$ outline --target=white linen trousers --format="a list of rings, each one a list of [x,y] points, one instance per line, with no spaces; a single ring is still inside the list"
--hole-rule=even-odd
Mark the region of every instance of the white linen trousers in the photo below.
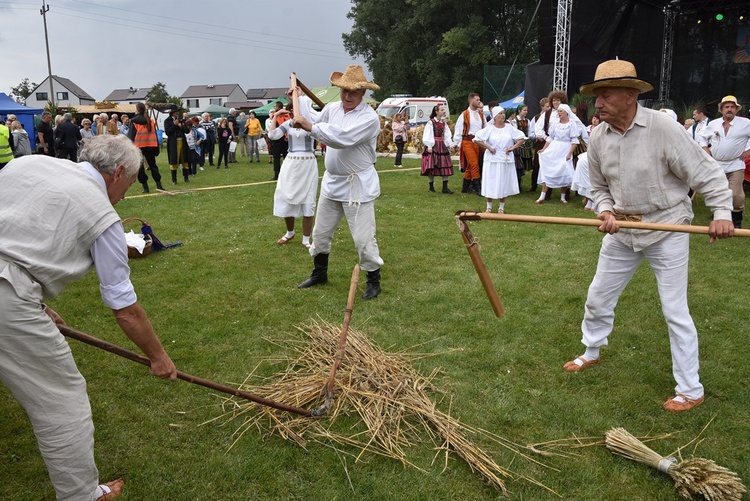
[[[361,269],[365,271],[375,271],[381,268],[384,263],[380,257],[377,242],[375,236],[376,224],[374,208],[375,199],[368,202],[354,203],[335,201],[320,195],[318,202],[317,212],[313,232],[313,242],[309,252],[313,257],[319,254],[329,254],[333,235],[342,217],[346,216],[349,227],[359,258]]]
[[[672,372],[676,383],[675,392],[695,400],[703,396],[704,390],[699,378],[699,351],[697,331],[689,311],[687,297],[689,251],[689,233],[672,233],[637,253],[617,235],[606,235],[603,240],[595,276],[589,288],[584,317],[581,327],[583,334],[582,343],[588,347],[600,347],[608,344],[608,337],[613,328],[615,308],[621,294],[644,258],[648,261],[655,274],[663,312],[668,328],[672,360]]]
[[[98,483],[98,471],[94,461],[94,429],[85,380],[78,370],[66,340],[43,310],[39,301],[21,297],[7,280],[0,277],[0,379],[28,414],[58,501],[93,501]],[[16,273],[14,283],[23,278]]]

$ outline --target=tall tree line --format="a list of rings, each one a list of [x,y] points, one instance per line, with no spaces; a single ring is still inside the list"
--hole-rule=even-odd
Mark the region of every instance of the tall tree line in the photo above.
[[[468,92],[483,92],[483,65],[511,65],[517,56],[517,64],[538,60],[535,23],[531,27],[527,40],[523,40],[537,4],[537,0],[477,0],[470,2],[443,0],[352,0],[352,7],[348,15],[354,22],[351,32],[343,35],[344,45],[351,56],[362,56],[382,90],[375,93],[375,98],[381,100],[392,94],[407,93],[417,96],[442,95],[448,98],[452,111],[464,108]]]

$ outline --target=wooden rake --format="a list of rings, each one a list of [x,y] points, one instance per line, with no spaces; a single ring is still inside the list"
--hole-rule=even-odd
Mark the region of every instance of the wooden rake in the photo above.
[[[557,224],[561,225],[600,226],[603,222],[598,219],[589,219],[519,215],[485,213],[472,211],[460,211],[455,214],[457,224],[472,261],[495,314],[498,317],[502,317],[505,312],[504,308],[485,265],[480,253],[478,242],[469,229],[466,221],[494,220],[515,222]],[[622,228],[639,229],[657,231],[678,232],[709,235],[709,227],[698,226],[624,221],[618,221],[618,225]],[[750,237],[750,230],[744,229],[735,229],[734,237]]]
[[[333,401],[335,376],[345,350],[348,329],[353,309],[360,269],[358,263],[354,268],[350,286],[342,329],[329,377],[324,391],[325,401],[321,407],[311,410],[286,404],[255,395],[248,392],[189,374],[182,371],[177,370],[177,378],[184,381],[248,400],[258,404],[307,417],[320,417],[327,413]],[[151,367],[149,359],[126,349],[64,325],[58,324],[57,327],[64,336],[77,340],[146,366]]]

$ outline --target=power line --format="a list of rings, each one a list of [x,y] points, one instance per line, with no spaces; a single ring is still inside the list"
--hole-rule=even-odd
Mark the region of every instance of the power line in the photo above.
[[[138,24],[144,24],[140,21],[135,21],[125,20],[136,24],[126,24],[109,21],[107,21],[108,25],[119,26],[146,31],[179,36],[193,40],[197,39],[215,42],[226,43],[226,41],[194,34],[185,34],[184,30],[180,31],[167,32],[162,30],[157,30],[140,26]],[[350,59],[330,51],[324,51],[327,53],[318,53],[284,49],[272,47],[260,47],[255,43],[248,43],[232,38],[230,43],[258,49],[306,55],[336,59]],[[67,14],[63,12],[55,12],[59,15],[79,19],[87,19],[93,21],[100,21],[99,19],[82,16],[79,14]],[[177,28],[166,27],[167,29],[178,30]],[[226,35],[214,35],[220,37],[229,37]],[[69,10],[69,9],[57,7],[60,9]]]
[[[153,14],[114,7],[102,5],[94,4],[80,0],[70,0],[72,1],[86,5],[97,7],[101,7],[136,14],[142,16],[153,17]],[[171,17],[170,16],[169,21],[178,21],[184,23],[189,23],[198,25],[202,27],[208,26],[222,29],[226,29],[228,25],[218,25],[202,22],[198,22],[186,19]],[[284,35],[284,39],[290,40],[294,40],[307,43],[313,43],[341,47],[343,44],[306,39],[291,37]],[[233,32],[239,31],[264,36],[268,35],[265,33],[232,27]]]

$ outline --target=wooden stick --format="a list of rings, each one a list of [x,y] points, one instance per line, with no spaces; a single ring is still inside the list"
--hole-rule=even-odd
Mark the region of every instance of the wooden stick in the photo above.
[[[291,75],[292,102],[293,104],[293,113],[298,116],[301,116],[301,111],[299,101],[299,97],[297,93],[298,82],[296,77],[296,73],[292,72]]]
[[[345,351],[348,330],[353,310],[360,270],[359,264],[355,264],[353,271],[347,301],[344,320],[336,352],[334,361],[325,390],[325,402],[320,408],[312,411],[311,415],[317,417],[326,413],[329,409],[334,397],[334,387],[335,375],[339,367]]]
[[[478,244],[476,240],[465,222],[457,216],[457,222],[466,247],[472,261],[496,316],[501,318],[504,314],[504,309],[498,294],[481,256]]]
[[[322,109],[325,105],[311,90],[298,79],[295,74],[296,84],[305,94],[316,104]]]
[[[312,416],[311,411],[303,408],[288,405],[257,396],[247,392],[188,374],[178,370],[177,375],[178,379],[252,401],[259,404],[308,417]],[[105,350],[122,357],[141,364],[150,367],[150,360],[135,353],[67,326],[58,324],[57,326],[62,334],[68,337]]]
[[[571,218],[538,216],[503,214],[485,213],[468,211],[458,211],[457,216],[461,221],[484,220],[494,220],[522,222],[590,226],[600,226],[603,222],[598,219]],[[683,225],[639,222],[625,221],[616,221],[621,228],[640,229],[657,231],[680,232],[709,235],[709,228],[704,226]],[[750,237],[750,230],[744,229],[735,229],[734,234],[735,237]]]
[[[478,275],[494,311],[497,317],[502,317],[505,313],[498,294],[487,271],[476,242],[465,221],[493,220],[506,221],[589,226],[600,226],[603,221],[596,219],[570,218],[486,213],[469,211],[460,211],[456,213],[458,227]],[[639,229],[657,231],[680,232],[699,234],[709,234],[709,228],[701,226],[667,224],[624,221],[618,221],[618,225],[623,228]],[[745,237],[750,237],[750,230],[735,229],[734,236]]]

